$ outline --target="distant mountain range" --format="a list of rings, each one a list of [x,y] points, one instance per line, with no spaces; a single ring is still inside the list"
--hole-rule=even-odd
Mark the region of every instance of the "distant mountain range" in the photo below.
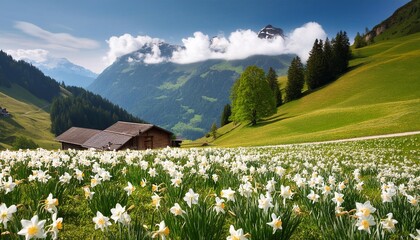
[[[28,62],[41,70],[45,75],[49,76],[59,82],[64,82],[68,86],[76,86],[85,88],[89,85],[95,80],[98,75],[87,69],[71,62],[65,58],[48,58],[46,61],[40,62],[33,61],[29,59],[21,59]]]
[[[224,106],[229,103],[230,90],[234,82],[248,65],[256,65],[267,71],[271,66],[281,75],[285,74],[294,55],[265,56],[259,55],[253,56],[240,60],[226,60],[214,59],[188,64],[178,64],[166,61],[156,64],[147,64],[147,58],[155,52],[158,45],[161,57],[170,58],[173,52],[179,49],[179,46],[171,45],[163,42],[156,45],[147,45],[136,51],[121,57],[101,73],[98,77],[87,89],[93,92],[97,93],[147,121],[165,128],[184,138],[195,139],[204,135],[209,129],[213,122],[219,124],[220,116]],[[260,38],[282,37],[283,30],[268,25],[259,32]]]

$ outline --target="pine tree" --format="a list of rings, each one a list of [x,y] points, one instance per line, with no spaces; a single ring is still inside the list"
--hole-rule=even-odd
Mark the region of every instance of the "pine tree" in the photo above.
[[[217,126],[215,122],[213,122],[213,123],[210,130],[211,134],[214,140],[215,139],[217,138]]]
[[[277,107],[281,105],[282,103],[282,97],[279,84],[277,80],[278,77],[276,73],[272,67],[270,67],[268,72],[267,75],[267,81],[276,99],[276,105]]]
[[[304,83],[304,67],[299,57],[298,56],[293,59],[289,68],[288,69],[288,79],[287,84],[285,89],[286,95],[286,99],[287,101],[291,101],[300,98],[301,96],[302,91]]]
[[[230,120],[231,112],[231,108],[230,104],[226,104],[224,107],[221,118],[221,122],[220,125],[221,127],[231,122]]]
[[[333,40],[332,42],[333,52],[333,57],[334,67],[333,72],[335,77],[337,77],[346,71],[351,57],[350,45],[349,40],[345,31],[340,31]]]
[[[323,56],[323,44],[322,40],[320,40],[316,39],[313,46],[312,50],[310,52],[306,68],[306,81],[309,89],[314,89],[320,87],[324,81],[323,78],[324,78],[325,70],[325,64]]]
[[[360,48],[361,48],[367,45],[367,44],[365,40],[360,34],[358,31],[357,33],[354,40],[354,45],[355,49]]]
[[[324,85],[334,80],[333,65],[334,67],[333,57],[333,53],[332,46],[328,38],[325,41],[323,48],[323,65],[324,65],[323,69],[324,71],[322,81],[322,85]]]
[[[262,69],[255,66],[248,66],[235,83],[232,89],[231,99],[232,101],[232,119],[236,122],[250,121],[252,125],[255,125],[261,118],[270,116],[276,112],[276,103],[275,98],[266,80],[264,71]]]

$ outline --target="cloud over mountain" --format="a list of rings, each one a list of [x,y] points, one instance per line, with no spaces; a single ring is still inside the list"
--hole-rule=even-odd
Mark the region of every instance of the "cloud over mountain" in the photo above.
[[[128,33],[118,37],[114,36],[108,40],[109,49],[107,55],[104,59],[109,65],[119,57],[137,50],[146,46],[151,48],[151,53],[139,56],[145,63],[150,64],[159,63],[165,61],[184,64],[208,60],[209,59],[224,59],[228,60],[243,59],[253,55],[267,55],[296,54],[306,61],[315,39],[326,39],[326,34],[321,25],[315,22],[309,22],[287,34],[285,38],[280,37],[276,37],[272,39],[265,39],[259,38],[257,33],[251,30],[237,30],[233,32],[227,37],[221,35],[212,38],[201,32],[195,32],[193,36],[182,39],[183,45],[173,52],[171,57],[166,56],[162,56],[158,47],[164,40],[147,36],[140,36],[134,37]],[[133,62],[137,59],[129,59]]]

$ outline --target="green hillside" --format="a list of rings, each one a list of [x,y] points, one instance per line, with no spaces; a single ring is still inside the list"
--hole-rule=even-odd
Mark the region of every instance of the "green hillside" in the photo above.
[[[51,123],[48,111],[50,104],[46,101],[35,97],[30,93],[28,91],[17,85],[12,85],[11,88],[0,87],[0,106],[7,109],[11,114],[11,118],[0,118],[0,149],[10,148],[16,136],[24,136],[35,141],[40,147],[50,149],[56,149],[60,147],[58,143],[54,141],[54,135],[51,133],[50,128]]]
[[[235,126],[232,123],[218,130],[223,135],[214,141],[209,138],[196,140],[195,144],[200,144],[204,142],[220,146],[244,146],[307,142],[328,140],[420,130],[420,67],[420,33],[386,41],[353,51],[354,58],[350,63],[350,70],[336,81],[298,100],[286,104],[278,108],[277,114],[252,127],[246,124]]]

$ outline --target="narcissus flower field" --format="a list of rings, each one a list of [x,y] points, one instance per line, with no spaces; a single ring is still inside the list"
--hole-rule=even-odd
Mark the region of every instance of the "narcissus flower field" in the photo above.
[[[185,149],[169,148],[158,150],[113,152],[85,151],[48,151],[40,149],[33,151],[0,151],[0,239],[232,239],[420,239],[420,141],[418,136],[400,138],[382,139],[355,142],[308,145],[296,145],[250,148],[219,148]]]

